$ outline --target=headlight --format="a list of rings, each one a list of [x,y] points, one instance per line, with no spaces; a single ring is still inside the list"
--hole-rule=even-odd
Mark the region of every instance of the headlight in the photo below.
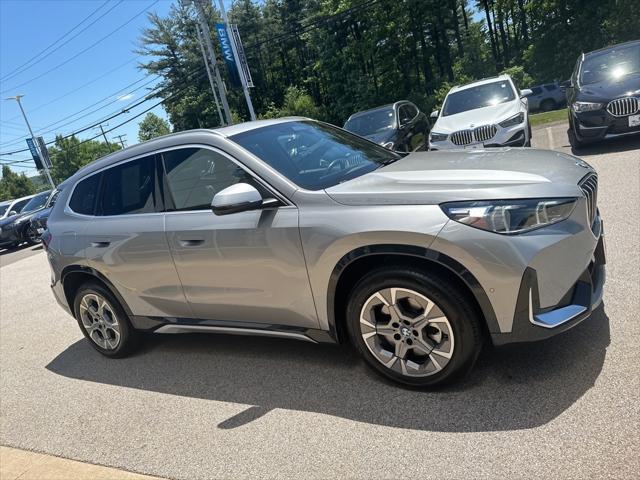
[[[431,132],[430,135],[430,141],[435,142],[446,141],[449,135],[441,133]]]
[[[504,121],[499,123],[500,126],[504,128],[520,124],[524,121],[524,114],[525,113],[521,112],[516,115],[511,117]]]
[[[495,200],[483,201],[453,202],[442,204],[441,208],[450,219],[477,228],[503,234],[515,234],[525,232],[562,221],[570,216],[576,204],[576,198],[556,198],[552,199]]]
[[[394,143],[392,142],[387,142],[380,144],[385,148],[392,150],[394,149]]]
[[[575,112],[579,113],[583,112],[599,110],[603,107],[603,103],[584,102],[576,101],[571,106],[574,111]]]

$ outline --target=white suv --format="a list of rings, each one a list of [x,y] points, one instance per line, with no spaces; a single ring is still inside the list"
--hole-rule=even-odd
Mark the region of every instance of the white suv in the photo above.
[[[442,109],[432,112],[431,117],[437,119],[430,134],[429,143],[430,150],[437,150],[459,148],[475,148],[509,146],[531,146],[531,132],[528,115],[528,103],[525,97],[531,94],[531,90],[526,89],[520,92],[507,74],[456,87],[449,91],[443,103]]]

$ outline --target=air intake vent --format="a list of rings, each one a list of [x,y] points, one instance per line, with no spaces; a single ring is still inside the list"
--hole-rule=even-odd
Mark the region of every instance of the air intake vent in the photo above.
[[[591,226],[593,228],[597,212],[597,201],[598,179],[596,174],[589,174],[579,182],[579,186],[585,195],[586,199],[587,211],[588,218]]]
[[[607,110],[611,115],[619,117],[622,116],[626,116],[634,114],[640,111],[640,102],[637,98],[633,97],[626,97],[612,100],[607,106]]]
[[[474,132],[475,140],[484,142],[494,137],[497,132],[497,127],[494,125],[486,125],[475,128]]]
[[[463,131],[458,131],[451,134],[451,141],[456,145],[467,145],[472,143],[473,139],[472,130],[461,130]]]

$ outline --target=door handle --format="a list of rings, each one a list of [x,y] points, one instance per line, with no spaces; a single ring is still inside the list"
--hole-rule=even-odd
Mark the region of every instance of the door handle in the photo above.
[[[179,240],[179,244],[184,247],[194,247],[202,245],[205,241],[202,239],[191,239],[187,240]]]
[[[91,242],[91,246],[97,248],[105,248],[109,246],[110,245],[110,241],[93,241],[95,242]]]

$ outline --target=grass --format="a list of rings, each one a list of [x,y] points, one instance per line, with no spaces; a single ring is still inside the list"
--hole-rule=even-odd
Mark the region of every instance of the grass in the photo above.
[[[562,108],[564,109],[550,111],[542,113],[533,114],[529,116],[530,122],[532,126],[533,126],[559,121],[567,121],[567,108]]]

